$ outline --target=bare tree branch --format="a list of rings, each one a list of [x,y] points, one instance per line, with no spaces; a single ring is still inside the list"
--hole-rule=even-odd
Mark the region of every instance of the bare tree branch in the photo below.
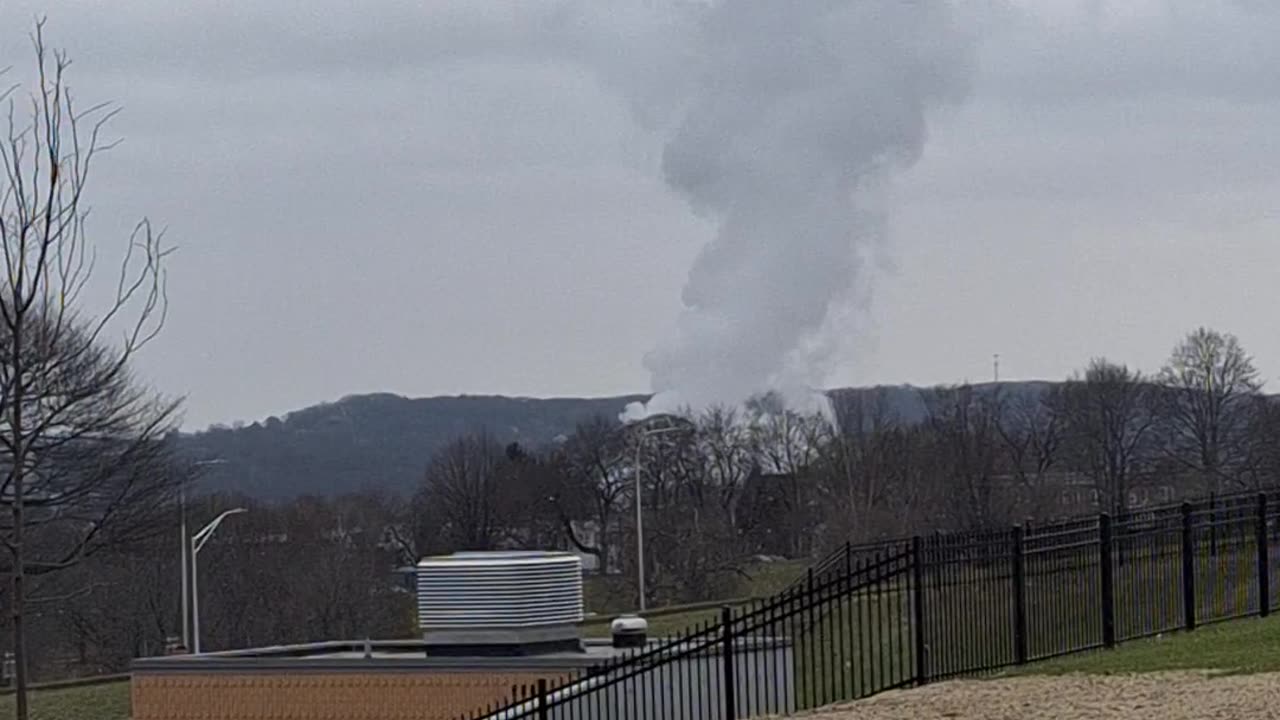
[[[4,540],[13,586],[11,607],[15,646],[18,718],[27,717],[26,636],[26,577],[56,573],[103,549],[122,546],[155,532],[157,515],[165,513],[181,478],[171,462],[165,435],[173,426],[178,403],[157,399],[135,382],[129,367],[135,356],[162,328],[167,314],[164,261],[169,251],[146,219],[140,221],[124,245],[114,298],[93,312],[80,304],[95,269],[96,246],[86,235],[84,194],[94,157],[116,144],[102,140],[103,130],[118,110],[102,103],[80,111],[65,83],[70,62],[65,53],[46,48],[42,18],[32,32],[36,73],[23,118],[15,88],[0,94],[7,107],[7,132],[0,142],[0,248],[4,256],[0,283],[0,465],[5,469],[0,485],[0,503],[8,519]],[[122,326],[118,342],[109,342],[106,331]]]

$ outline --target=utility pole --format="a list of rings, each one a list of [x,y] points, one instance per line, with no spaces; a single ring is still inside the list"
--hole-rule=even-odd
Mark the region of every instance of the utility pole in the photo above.
[[[993,355],[993,360],[994,382],[999,383],[1000,357],[998,353]]]
[[[186,490],[187,479],[183,477],[180,489],[179,507],[180,511],[180,543],[181,565],[181,592],[182,642],[183,652],[190,652],[190,572],[189,568],[190,556],[190,549],[187,525]]]

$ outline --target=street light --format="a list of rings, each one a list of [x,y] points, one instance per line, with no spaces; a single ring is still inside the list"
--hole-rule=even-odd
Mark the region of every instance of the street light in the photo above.
[[[191,574],[189,569],[190,549],[186,518],[186,490],[188,479],[184,477],[180,485],[180,547],[182,580],[181,589],[182,637],[183,648],[188,652],[192,649],[190,634],[191,621],[190,616],[190,606]],[[226,459],[216,458],[194,462],[191,467],[199,467],[226,463]]]
[[[192,546],[191,555],[191,607],[193,650],[195,654],[200,654],[200,637],[199,614],[197,557],[199,552],[223,520],[229,516],[247,512],[246,508],[234,508],[221,513],[203,528],[191,537]]]
[[[639,611],[643,613],[646,609],[645,561],[642,512],[641,478],[642,472],[642,451],[645,439],[654,436],[677,432],[686,431],[686,427],[674,426],[670,427],[639,431],[636,446],[634,484],[637,542],[638,583],[639,591]]]

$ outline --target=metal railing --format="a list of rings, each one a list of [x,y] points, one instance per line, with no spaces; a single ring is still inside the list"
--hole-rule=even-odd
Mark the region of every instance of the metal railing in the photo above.
[[[786,714],[936,680],[988,673],[1021,664],[1240,617],[1268,615],[1280,599],[1273,584],[1280,502],[1265,493],[1238,493],[1112,517],[1104,514],[1036,527],[937,535],[846,548],[822,560],[783,593],[736,609],[724,606],[718,621],[703,623],[597,666],[561,683],[514,688],[500,703],[470,713],[466,720],[540,720],[617,719],[724,720]]]

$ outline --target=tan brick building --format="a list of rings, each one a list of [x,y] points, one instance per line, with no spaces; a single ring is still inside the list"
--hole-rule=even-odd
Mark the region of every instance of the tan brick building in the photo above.
[[[141,659],[134,663],[131,686],[133,720],[450,720],[490,705],[511,701],[514,687],[535,686],[540,678],[553,686],[615,656],[609,644],[588,644],[580,653],[555,653],[524,657],[427,657],[424,644],[413,640],[364,644],[341,642],[231,652]]]

